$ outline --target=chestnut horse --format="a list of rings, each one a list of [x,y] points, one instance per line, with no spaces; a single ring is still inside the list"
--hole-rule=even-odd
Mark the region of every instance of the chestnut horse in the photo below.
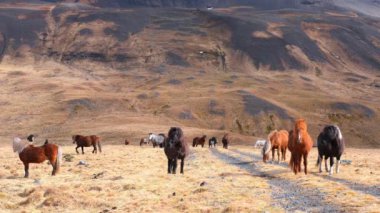
[[[227,133],[223,136],[222,140],[223,148],[228,149],[229,139],[229,134]]]
[[[193,140],[193,147],[198,147],[196,146],[201,145],[203,149],[206,139],[206,137],[208,136],[204,135],[201,137],[195,137]]]
[[[60,165],[62,161],[62,151],[61,147],[54,144],[49,144],[47,139],[45,142],[45,144],[39,147],[35,147],[34,145],[30,145],[29,141],[22,141],[19,137],[15,137],[13,141],[13,151],[18,153],[21,161],[23,162],[25,171],[25,178],[29,177],[29,163],[41,163],[48,159],[53,168],[52,175],[54,175],[59,171]]]
[[[286,150],[288,146],[288,142],[289,134],[286,130],[279,130],[281,131],[273,130],[268,136],[268,141],[270,141],[271,148],[272,154],[272,162],[274,161],[275,149],[277,149],[278,163],[280,163],[280,150],[281,152],[281,159],[284,161],[286,161]],[[267,159],[269,159],[269,157],[268,155]],[[269,154],[269,152],[265,154]]]
[[[292,141],[289,141],[289,149],[291,152],[291,156],[289,164],[292,171],[296,174],[301,171],[301,163],[303,157],[304,168],[304,171],[306,175],[307,173],[307,158],[310,151],[313,145],[313,142],[310,136],[307,131],[307,125],[304,119],[298,119],[295,124],[292,136],[291,137]]]
[[[318,150],[318,156],[317,165],[319,165],[319,172],[322,172],[322,160],[324,156],[326,172],[327,170],[331,176],[333,173],[334,157],[338,158],[337,159],[336,169],[336,173],[339,173],[339,167],[341,155],[342,155],[345,147],[345,142],[341,132],[338,126],[332,125],[328,126],[325,126],[322,132],[319,134],[317,142]],[[327,159],[330,158],[330,168],[328,168],[327,163]]]
[[[92,153],[97,153],[97,148],[96,146],[97,144],[100,152],[103,150],[101,150],[100,137],[99,137],[95,135],[87,136],[77,135],[73,135],[72,138],[74,144],[76,143],[77,145],[76,150],[77,154],[79,154],[78,150],[77,150],[80,146],[82,150],[82,154],[84,154],[84,147],[88,147],[93,146],[94,149],[93,149]]]
[[[172,173],[173,174],[177,173],[176,172],[177,164],[177,160],[180,159],[181,160],[181,164],[180,173],[184,174],[184,162],[185,158],[188,154],[189,150],[188,145],[184,140],[184,137],[182,129],[178,127],[171,127],[168,133],[168,136],[165,140],[164,147],[164,151],[167,157],[168,161],[168,174]]]

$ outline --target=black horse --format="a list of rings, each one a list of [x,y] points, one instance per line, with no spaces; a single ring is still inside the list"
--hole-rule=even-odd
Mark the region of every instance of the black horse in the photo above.
[[[317,164],[319,167],[319,172],[322,172],[322,159],[324,156],[325,164],[325,168],[327,172],[328,170],[331,176],[333,172],[334,158],[335,157],[337,158],[336,173],[339,173],[339,167],[341,155],[343,154],[345,146],[345,142],[343,138],[342,134],[338,126],[333,125],[329,125],[324,127],[323,131],[319,134],[317,142],[319,156],[318,157]],[[327,163],[327,159],[330,158],[330,168],[328,168]]]
[[[213,137],[209,139],[209,148],[213,147],[212,146],[216,147],[217,141],[216,137]]]
[[[164,151],[167,157],[168,161],[168,173],[171,174],[169,173],[175,174],[176,172],[177,164],[177,160],[180,159],[181,161],[181,168],[180,173],[184,173],[183,169],[184,165],[184,160],[187,155],[188,155],[188,151],[189,149],[187,144],[184,140],[183,132],[181,128],[177,127],[171,127],[168,133],[168,136],[165,141],[164,147]]]
[[[223,148],[228,149],[229,139],[229,134],[227,133],[223,136],[222,140],[223,146]]]

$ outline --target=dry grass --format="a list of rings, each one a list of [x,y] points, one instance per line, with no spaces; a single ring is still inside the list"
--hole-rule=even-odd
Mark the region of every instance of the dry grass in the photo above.
[[[342,165],[341,173],[330,177],[326,173],[318,174],[314,166],[316,155],[316,150],[312,151],[309,164],[311,173],[306,176],[302,174],[297,176],[293,175],[284,163],[278,164],[263,164],[257,157],[260,151],[244,146],[232,146],[230,150],[199,148],[193,149],[185,164],[185,174],[166,175],[166,159],[162,149],[154,149],[150,147],[126,146],[105,146],[103,154],[93,155],[87,147],[85,155],[76,155],[73,147],[65,146],[64,153],[74,156],[71,162],[64,162],[59,174],[54,177],[50,176],[51,166],[46,163],[40,164],[33,164],[30,169],[30,179],[23,179],[23,167],[17,156],[11,152],[11,146],[0,147],[2,164],[0,168],[0,186],[2,190],[0,194],[0,206],[2,211],[17,212],[73,212],[100,212],[106,210],[113,212],[123,212],[128,211],[149,212],[153,211],[166,212],[218,212],[265,211],[276,212],[286,210],[286,205],[278,205],[284,202],[293,202],[291,197],[280,198],[291,191],[278,192],[275,183],[292,184],[302,189],[320,191],[324,197],[317,197],[312,193],[307,193],[305,199],[319,199],[326,205],[332,206],[340,211],[361,212],[375,212],[379,207],[379,187],[375,184],[379,182],[380,173],[376,166],[379,162],[374,150],[347,149],[344,159],[353,159],[353,165]],[[312,211],[320,211],[323,206],[293,206],[291,210],[295,210],[305,208]],[[88,166],[77,165],[80,160],[86,161]],[[200,186],[203,181],[205,185]]]

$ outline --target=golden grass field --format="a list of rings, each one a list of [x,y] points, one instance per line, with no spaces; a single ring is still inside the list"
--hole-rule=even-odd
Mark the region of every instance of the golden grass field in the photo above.
[[[168,175],[166,158],[162,149],[154,149],[150,146],[138,146],[104,145],[102,154],[91,154],[92,148],[85,148],[85,154],[76,154],[73,146],[63,146],[65,160],[69,154],[73,157],[71,162],[64,160],[60,172],[57,176],[50,176],[52,168],[46,162],[42,164],[33,164],[30,168],[30,178],[25,179],[22,163],[9,145],[3,145],[0,149],[1,153],[0,182],[0,212],[264,212],[304,211],[311,212],[378,212],[380,207],[380,176],[378,150],[366,149],[346,149],[343,159],[352,159],[352,165],[341,165],[341,173],[330,176],[326,173],[319,174],[315,166],[317,150],[313,147],[309,161],[309,174],[293,175],[285,163],[264,164],[259,157],[260,150],[247,146],[231,146],[228,150],[220,148],[193,148],[185,163],[185,174]],[[88,165],[77,165],[83,159]]]

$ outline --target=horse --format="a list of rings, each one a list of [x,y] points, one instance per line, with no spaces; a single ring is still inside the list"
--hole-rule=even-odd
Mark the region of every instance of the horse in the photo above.
[[[206,139],[206,137],[208,136],[204,135],[201,137],[195,137],[193,140],[193,147],[198,147],[196,146],[201,145],[203,149]]]
[[[307,125],[304,119],[298,119],[295,123],[293,133],[292,131],[291,141],[289,141],[289,145],[291,153],[291,156],[289,164],[292,171],[296,174],[301,171],[301,163],[303,157],[304,168],[304,171],[306,175],[307,173],[307,158],[310,151],[313,145],[313,142],[310,136],[307,131]]]
[[[209,148],[213,147],[212,146],[216,147],[217,141],[216,137],[213,137],[209,139]]]
[[[181,164],[180,173],[184,175],[184,161],[189,152],[188,144],[184,141],[184,135],[182,129],[178,127],[171,127],[168,133],[168,136],[165,141],[164,146],[164,150],[166,157],[167,155],[168,163],[168,174],[172,173],[173,174],[177,173],[176,172],[177,164],[177,160],[180,159],[181,160]]]
[[[284,162],[286,159],[286,150],[288,146],[288,142],[289,134],[286,130],[279,130],[281,131],[273,130],[268,136],[268,141],[270,141],[272,153],[272,163],[274,160],[275,149],[277,149],[278,163],[280,163],[280,150],[281,152],[281,158]]]
[[[93,146],[93,151],[91,152],[95,154],[97,153],[97,149],[96,144],[98,147],[100,152],[102,152],[101,148],[100,137],[99,137],[95,135],[87,136],[77,135],[73,135],[72,138],[74,144],[76,143],[77,145],[76,150],[77,154],[79,154],[78,150],[77,150],[80,146],[82,150],[82,154],[84,154],[84,147],[88,147]]]
[[[263,147],[267,141],[264,139],[258,139],[255,144],[254,147],[255,148]]]
[[[263,162],[266,163],[269,159],[269,152],[270,152],[272,147],[271,145],[271,141],[269,140],[265,140],[265,142],[263,146],[261,151],[263,158]]]
[[[129,145],[131,143],[127,140],[129,139],[125,139],[124,145],[125,143],[125,145]]]
[[[317,141],[318,151],[318,155],[317,166],[319,166],[319,172],[322,172],[322,159],[324,156],[325,164],[325,168],[327,172],[331,175],[333,174],[334,156],[335,157],[337,158],[336,173],[339,173],[339,169],[340,159],[343,153],[345,146],[345,141],[343,138],[341,131],[338,126],[334,125],[329,125],[324,127],[323,131],[319,134]],[[330,158],[330,168],[328,168],[327,163],[327,159]]]
[[[145,144],[147,145],[151,142],[149,140],[145,138],[141,138],[140,141],[140,146],[144,145]]]
[[[166,137],[165,134],[161,133],[157,135],[152,133],[149,133],[149,138],[148,136],[149,141],[151,141],[153,145],[153,149],[154,148],[157,146],[159,146],[161,148],[163,147],[164,143]]]
[[[223,136],[222,140],[223,146],[223,148],[228,149],[229,139],[229,134],[227,133]]]
[[[23,162],[24,166],[25,173],[24,177],[27,178],[29,177],[29,163],[41,163],[48,159],[53,168],[52,175],[54,176],[59,171],[62,160],[62,151],[61,147],[54,144],[49,144],[47,139],[43,146],[37,147],[31,145],[28,141],[24,141],[17,137],[13,138],[13,151],[18,153],[21,161]]]

